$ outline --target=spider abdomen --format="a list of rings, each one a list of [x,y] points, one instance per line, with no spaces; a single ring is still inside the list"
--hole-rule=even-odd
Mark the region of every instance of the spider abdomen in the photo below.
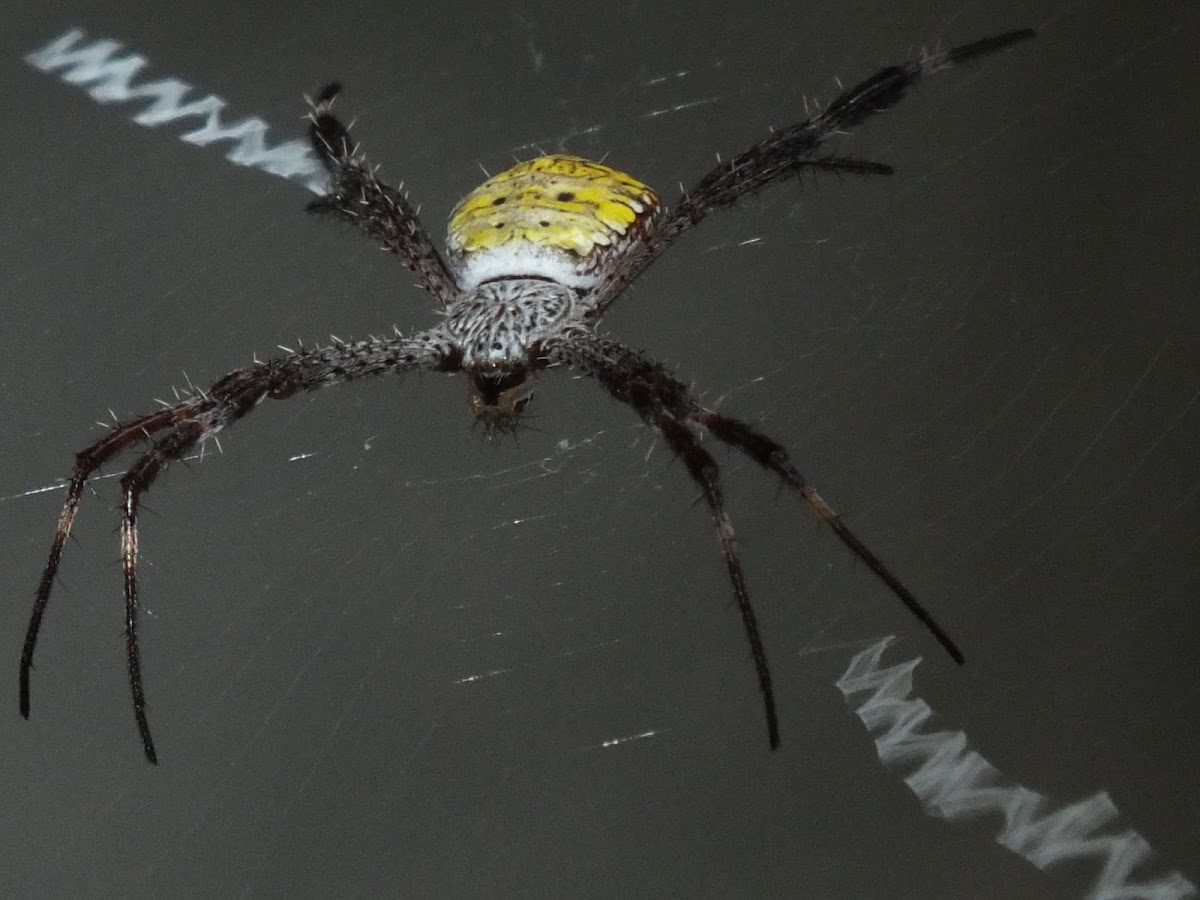
[[[548,278],[575,289],[589,289],[630,244],[643,236],[661,208],[654,191],[633,177],[605,165],[574,156],[556,155],[528,160],[487,180],[464,198],[451,214],[447,241],[450,262],[462,287],[469,289],[496,277],[529,276]]]

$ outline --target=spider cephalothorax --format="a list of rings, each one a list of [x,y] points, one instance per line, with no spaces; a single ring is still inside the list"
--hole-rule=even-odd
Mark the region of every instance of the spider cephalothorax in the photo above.
[[[25,636],[20,668],[20,709],[28,717],[32,660],[43,615],[86,482],[97,469],[127,448],[150,443],[120,480],[123,494],[121,534],[128,669],[136,719],[147,759],[157,761],[146,717],[137,638],[137,517],[141,497],[169,464],[252,411],[259,402],[360,378],[419,369],[467,374],[471,411],[490,428],[510,429],[528,401],[537,372],[559,365],[594,379],[662,435],[700,488],[713,517],[732,588],[753,657],[772,749],[780,744],[772,679],[726,511],[717,462],[699,440],[704,431],[755,460],[799,495],[851,551],[877,575],[959,663],[961,652],[913,595],[802,477],[781,445],[745,423],[702,406],[689,389],[656,360],[597,334],[596,327],[610,303],[674,241],[716,209],[785,177],[824,170],[873,175],[891,174],[890,166],[822,151],[829,138],[896,104],[923,74],[993,53],[1034,35],[1023,29],[883,69],[840,95],[823,111],[775,133],[711,170],[668,212],[644,183],[602,164],[562,154],[529,160],[490,179],[463,199],[451,215],[446,263],[402,192],[379,181],[330,107],[340,88],[330,84],[312,104],[310,132],[314,148],[330,172],[330,192],[309,207],[355,223],[413,270],[440,307],[441,322],[416,335],[352,342],[296,352],[229,373],[210,388],[175,405],[123,423],[79,454]]]
[[[573,335],[580,329],[583,315],[575,292],[558,283],[535,277],[518,277],[486,281],[466,292],[447,309],[444,327],[447,342],[454,348],[457,363],[468,376],[470,406],[477,419],[483,424],[504,429],[511,426],[530,397],[535,373],[549,364],[543,350],[547,342]]]

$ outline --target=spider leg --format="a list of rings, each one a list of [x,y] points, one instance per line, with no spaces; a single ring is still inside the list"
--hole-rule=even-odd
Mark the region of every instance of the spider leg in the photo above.
[[[332,113],[332,105],[342,87],[334,82],[324,88],[311,104],[309,129],[312,146],[331,175],[330,193],[308,205],[308,212],[333,214],[357,225],[367,236],[380,242],[383,247],[398,255],[405,266],[417,274],[423,288],[433,295],[443,307],[448,306],[458,292],[457,284],[415,210],[401,191],[378,180],[373,170],[359,153],[347,126]]]
[[[685,460],[694,479],[701,483],[721,533],[723,550],[726,545],[726,527],[715,462],[697,442],[695,434],[682,423],[694,423],[775,473],[807,503],[846,546],[876,574],[926,628],[956,662],[963,664],[963,653],[914,595],[800,474],[781,445],[745,423],[702,407],[683,383],[667,372],[661,363],[611,340],[597,339],[556,344],[546,348],[550,359],[598,380],[615,398],[633,407],[643,419],[661,429],[672,449]],[[754,652],[770,723],[774,712],[765,660],[761,655],[761,640],[756,648],[757,630],[734,554],[730,574]],[[712,488],[704,480],[711,471]]]
[[[682,234],[699,224],[712,210],[729,205],[785,177],[796,175],[807,169],[827,169],[858,174],[891,174],[890,166],[849,157],[817,156],[822,146],[832,136],[858,126],[872,116],[893,107],[923,75],[989,55],[1036,36],[1032,29],[1021,29],[882,69],[837,97],[823,111],[779,131],[712,169],[687,192],[673,210],[659,218],[644,242],[627,252],[617,267],[596,290],[594,305],[601,314],[638,276]]]
[[[40,627],[59,566],[63,549],[70,533],[86,482],[92,473],[112,457],[146,439],[154,433],[172,427],[179,419],[188,415],[197,400],[189,400],[176,406],[141,417],[116,428],[90,447],[78,454],[75,468],[67,488],[67,496],[58,521],[48,560],[40,579],[24,641],[20,664],[19,705],[22,716],[28,719],[30,710],[30,673]]]
[[[565,342],[547,349],[551,361],[565,364],[599,380],[615,398],[631,406],[643,420],[657,428],[676,455],[682,459],[691,477],[700,486],[711,513],[746,637],[749,642],[765,713],[770,749],[775,750],[781,745],[773,686],[763,641],[747,588],[735,541],[733,526],[726,510],[718,464],[685,421],[691,403],[687,389],[656,363],[614,342],[596,340],[588,343]]]
[[[191,420],[179,426],[167,436],[154,444],[123,476],[121,482],[124,497],[121,532],[126,644],[128,673],[136,721],[146,757],[153,765],[158,762],[145,711],[145,704],[137,630],[138,599],[137,586],[137,513],[141,495],[147,490],[169,462],[185,456],[212,428],[201,421]]]
[[[185,456],[194,446],[245,416],[264,399],[284,399],[298,393],[357,379],[418,368],[456,372],[461,358],[444,334],[433,329],[408,338],[374,339],[297,352],[229,373],[207,390],[178,404],[120,425],[78,455],[49,555],[38,586],[22,649],[19,683],[20,713],[28,719],[30,711],[30,674],[39,633],[62,556],[87,480],[98,468],[123,451],[166,431],[134,464],[121,479],[123,495],[121,539],[124,586],[126,643],[129,677],[137,723],[147,758],[153,763],[156,757],[146,718],[137,635],[137,513],[141,496],[170,463]]]
[[[770,748],[775,751],[780,745],[779,728],[772,681],[761,635],[754,610],[750,600],[742,567],[737,552],[732,523],[726,511],[718,465],[713,457],[700,443],[696,434],[653,400],[648,386],[637,386],[631,392],[639,398],[631,402],[643,418],[658,428],[671,448],[684,462],[692,478],[700,485],[710,509],[745,633],[749,643],[764,706]]]
[[[964,664],[964,657],[960,649],[913,594],[865,543],[849,527],[840,516],[819,494],[796,468],[780,444],[743,422],[696,405],[690,417],[724,442],[740,450],[756,462],[778,475],[788,486],[795,490],[842,542],[876,574],[926,628],[957,664]]]

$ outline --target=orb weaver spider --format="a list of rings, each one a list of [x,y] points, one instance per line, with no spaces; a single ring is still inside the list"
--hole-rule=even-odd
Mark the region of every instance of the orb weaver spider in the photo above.
[[[566,367],[594,380],[661,434],[701,490],[711,513],[755,668],[772,750],[780,745],[778,718],[766,654],[738,556],[716,461],[699,439],[703,431],[750,457],[798,494],[849,549],[875,573],[960,665],[963,654],[916,597],[803,478],[782,446],[750,425],[702,406],[689,389],[654,359],[596,333],[601,318],[626,287],[679,238],[715,210],[789,176],[826,171],[867,175],[892,174],[890,165],[820,151],[829,138],[895,105],[922,75],[997,52],[1035,35],[1020,29],[881,70],[837,97],[825,110],[779,131],[712,169],[668,211],[648,186],[606,165],[567,155],[536,157],[489,179],[464,198],[451,214],[445,260],[402,192],[378,180],[332,107],[341,86],[331,83],[310,102],[310,141],[330,176],[330,190],[307,209],[353,222],[416,273],[437,304],[441,322],[422,332],[304,349],[232,372],[175,405],[120,424],[77,456],[48,559],[39,583],[20,659],[19,711],[29,718],[30,676],[36,643],[63,550],[89,476],[119,453],[147,441],[149,445],[122,477],[121,546],[127,663],[136,723],[147,760],[158,762],[146,715],[138,641],[137,522],[141,497],[170,464],[252,411],[261,402],[366,377],[416,370],[466,374],[471,411],[489,429],[512,430],[530,399],[536,375],[551,367]]]

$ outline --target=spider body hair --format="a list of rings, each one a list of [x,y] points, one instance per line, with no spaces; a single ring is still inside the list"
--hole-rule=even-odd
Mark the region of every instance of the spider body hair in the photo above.
[[[308,210],[345,219],[400,258],[438,305],[441,321],[417,334],[303,349],[229,373],[207,389],[164,409],[119,424],[78,455],[33,605],[20,659],[19,707],[29,717],[30,679],[37,639],[64,549],[87,481],[99,468],[125,451],[141,446],[143,452],[121,478],[121,551],[127,664],[136,722],[147,760],[158,761],[146,715],[138,638],[137,520],[142,496],[170,464],[252,411],[259,403],[354,380],[414,370],[466,374],[471,412],[487,429],[512,430],[529,400],[538,373],[557,365],[590,377],[659,432],[698,485],[711,512],[735,600],[751,650],[772,750],[780,745],[778,717],[766,651],[740,563],[716,461],[699,439],[705,431],[781,478],[922,623],[956,662],[963,662],[962,652],[910,591],[800,474],[782,446],[750,425],[702,406],[690,389],[654,359],[596,333],[605,310],[658,256],[713,211],[777,182],[806,172],[886,175],[891,166],[825,151],[828,139],[895,105],[924,74],[982,57],[1034,37],[1022,29],[886,68],[840,94],[824,110],[777,132],[710,170],[668,211],[650,188],[616,168],[562,154],[529,160],[485,181],[454,208],[444,258],[403,192],[382,182],[360,154],[347,126],[331,111],[341,85],[332,82],[310,101],[310,140],[330,175],[330,190]]]

